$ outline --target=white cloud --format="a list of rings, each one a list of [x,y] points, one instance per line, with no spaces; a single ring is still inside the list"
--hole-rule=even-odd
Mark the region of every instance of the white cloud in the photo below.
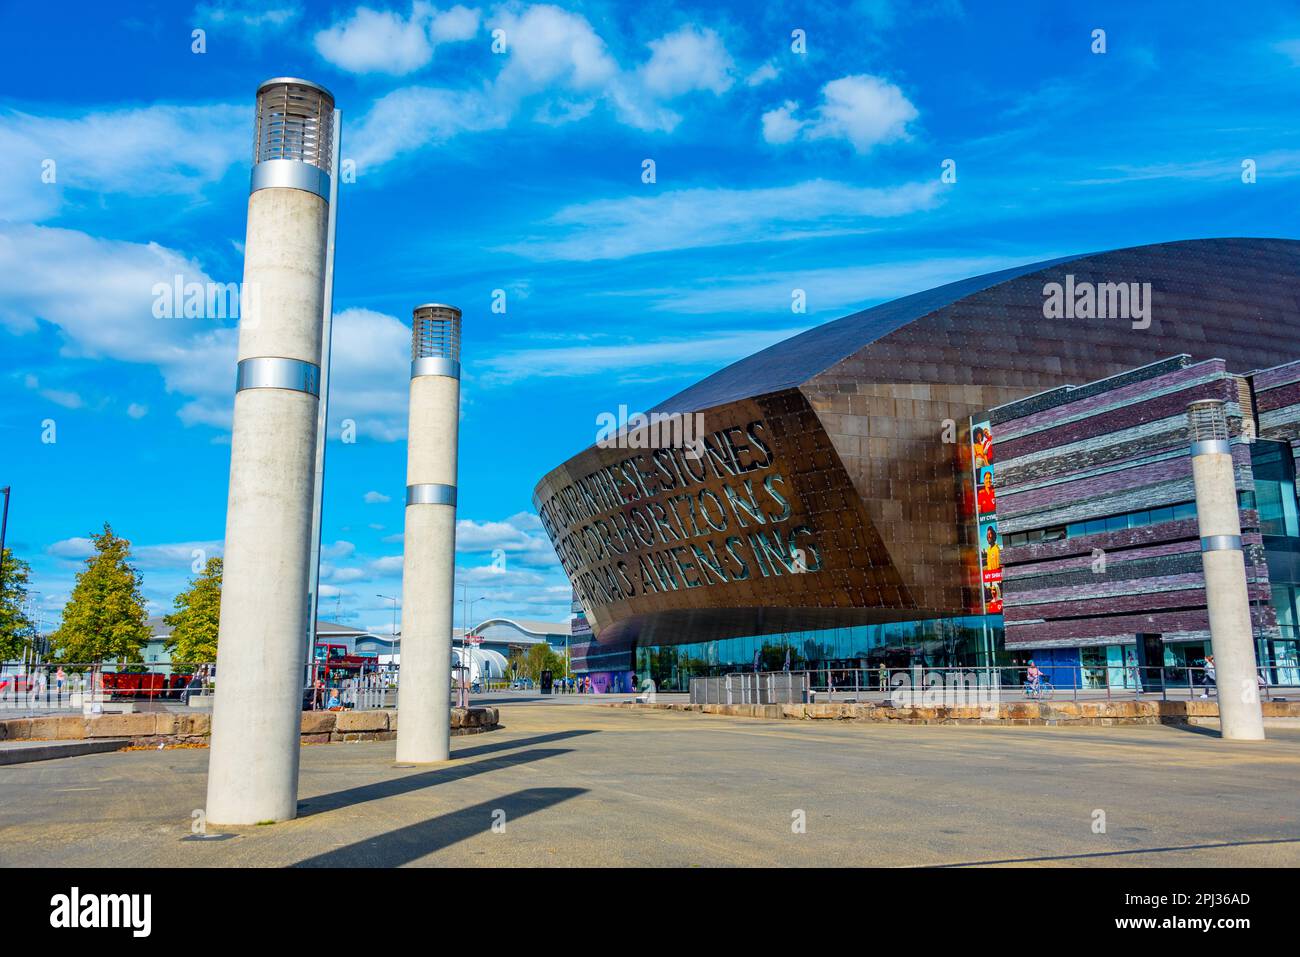
[[[211,281],[199,264],[164,246],[99,239],[78,231],[33,225],[0,224],[0,329],[19,335],[37,332],[41,320],[59,328],[63,356],[110,359],[157,366],[168,391],[188,397],[177,413],[185,425],[203,424],[228,430],[234,406],[229,378],[212,370],[234,370],[238,330],[231,320],[159,319],[153,316],[153,286],[159,282],[170,286],[177,274],[187,283]],[[353,418],[360,434],[385,442],[405,437],[409,381],[392,370],[405,368],[409,360],[410,327],[395,318],[365,309],[348,309],[335,316],[330,386],[333,435],[341,418]],[[58,392],[45,397],[69,408],[82,400],[73,393]],[[144,406],[133,404],[133,418],[148,412]],[[26,387],[37,390],[41,384],[31,375]]]
[[[346,418],[355,422],[358,434],[382,441],[396,441],[405,438],[409,398],[409,379],[400,372],[409,367],[411,328],[393,316],[354,307],[335,315],[332,333],[330,395],[331,434],[336,434],[340,422]]]
[[[504,553],[507,569],[513,563],[534,567],[547,567],[559,565],[553,549],[542,529],[540,521],[534,513],[521,512],[502,521],[479,522],[469,519],[458,519],[456,531],[456,550],[461,553],[478,554]]]
[[[388,93],[373,104],[351,135],[350,154],[361,170],[377,167],[402,154],[443,142],[463,132],[476,132],[504,127],[510,122],[511,110],[498,105],[490,95],[481,91],[459,91],[430,87],[405,87]]]
[[[24,376],[24,383],[26,388],[35,391],[47,400],[65,408],[74,409],[80,408],[85,404],[80,394],[73,391],[47,388],[41,388],[38,378],[30,373]]]
[[[391,497],[385,494],[373,490],[365,493],[363,501],[367,504],[374,504],[387,503],[391,501]]]
[[[734,84],[734,63],[716,31],[686,25],[648,43],[649,54],[641,65],[624,70],[585,16],[550,5],[499,8],[486,26],[504,31],[507,46],[498,75],[482,86],[457,89],[416,85],[395,90],[376,101],[350,138],[358,166],[375,168],[397,157],[466,133],[504,128],[522,111],[541,124],[556,125],[584,119],[602,102],[609,104],[619,122],[644,130],[673,130],[682,117],[667,104],[683,96],[704,91],[719,96]]]
[[[770,61],[761,65],[749,73],[745,80],[746,85],[750,87],[756,87],[777,78],[779,74],[777,67]]]
[[[148,406],[143,404],[133,402],[128,405],[126,412],[129,417],[133,419],[140,419],[144,417],[148,414]]]
[[[1287,57],[1294,66],[1300,66],[1300,38],[1278,41],[1277,43],[1273,44],[1273,49]]]
[[[650,93],[666,98],[673,98],[687,93],[707,90],[719,95],[729,89],[734,81],[734,62],[716,31],[688,25],[649,43],[651,58],[638,69],[643,83]]]
[[[827,83],[821,90],[821,101],[810,119],[798,119],[794,114],[797,104],[789,102],[763,116],[764,138],[773,143],[787,143],[800,134],[807,140],[840,139],[849,142],[858,153],[866,153],[878,145],[911,138],[907,126],[920,115],[917,110],[899,87],[879,77],[862,74],[843,77]]]
[[[137,546],[133,546],[132,551],[133,561],[138,567],[148,569],[165,569],[170,568],[188,575],[195,574],[193,566],[196,561],[205,562],[208,558],[222,556],[224,549],[224,541],[212,540]]]
[[[205,561],[210,557],[219,557],[223,552],[223,541],[212,540],[146,545],[131,545],[131,562],[139,568],[150,569],[173,569],[186,575],[193,574],[193,564],[196,560]],[[47,555],[68,560],[83,560],[96,553],[91,538],[73,537],[55,542],[46,548]]]
[[[206,282],[210,279],[194,261],[155,243],[143,244],[101,239],[73,230],[31,225],[0,225],[0,327],[19,335],[35,332],[41,320],[58,328],[62,340],[61,355],[77,358],[103,358],[158,366],[168,390],[193,397],[178,413],[187,425],[198,422],[227,427],[233,403],[228,380],[211,375],[213,367],[234,369],[237,329],[211,320],[154,318],[153,286],[182,275],[184,282]]]
[[[648,46],[651,52],[649,59],[633,71],[623,74],[609,89],[619,120],[638,129],[672,131],[681,120],[680,114],[666,106],[666,102],[690,93],[705,92],[721,95],[733,86],[735,65],[718,34],[710,29],[687,25],[650,42]]]
[[[199,3],[194,12],[194,22],[200,27],[205,27],[208,23],[231,24],[247,28],[249,38],[255,38],[258,33],[283,29],[296,20],[302,13],[301,7],[295,3],[286,3],[269,7],[246,2],[228,2],[224,3]]]
[[[380,576],[400,573],[403,568],[403,555],[381,557],[370,562],[367,569],[371,574]]]
[[[70,409],[79,409],[85,404],[79,393],[64,390],[44,389],[40,393],[43,397],[59,406]]]
[[[804,327],[788,328],[702,331],[690,338],[597,343],[574,346],[554,346],[508,350],[481,361],[484,381],[506,384],[530,378],[606,376],[625,370],[640,374],[645,368],[668,369],[713,368],[741,358],[800,332]],[[785,293],[788,308],[789,289]],[[593,442],[596,427],[593,422]]]
[[[748,272],[731,275],[710,275],[708,283],[699,289],[668,288],[627,290],[619,294],[642,302],[654,301],[656,311],[686,314],[713,314],[735,312],[759,313],[788,310],[791,288],[806,290],[809,312],[862,308],[874,302],[889,300],[968,277],[1052,257],[1050,253],[1032,251],[1020,255],[947,257],[941,253],[913,261],[887,262],[863,266],[831,267],[785,272]]]
[[[526,95],[548,87],[558,86],[570,90],[596,90],[618,74],[619,68],[603,41],[584,17],[551,5],[538,4],[518,10],[506,9],[498,12],[489,22],[490,28],[504,30],[508,58],[496,81],[496,85],[502,92],[516,96]]]
[[[405,75],[426,66],[433,58],[435,48],[442,43],[468,40],[478,32],[479,12],[459,5],[442,12],[428,4],[416,0],[407,16],[362,6],[357,8],[351,17],[317,33],[314,38],[315,49],[328,62],[348,72]]]
[[[10,222],[43,220],[59,212],[65,190],[82,190],[97,193],[120,193],[131,196],[188,195],[221,178],[234,162],[247,161],[252,119],[252,108],[229,105],[195,106],[159,105],[85,113],[74,117],[36,116],[12,110],[0,111],[0,154],[5,156],[8,172],[0,180],[0,209]],[[49,170],[53,173],[54,183],[44,182]]]
[[[480,21],[479,10],[457,5],[447,10],[434,14],[430,22],[429,31],[432,38],[439,43],[466,41],[474,38],[478,33]]]
[[[887,188],[857,187],[826,180],[813,180],[789,186],[748,189],[702,188],[671,190],[652,195],[590,201],[562,208],[546,221],[547,233],[501,248],[533,259],[586,261],[619,258],[653,252],[750,242],[788,239],[863,229],[865,220],[898,216],[937,205],[938,182],[918,182]]]
[[[89,557],[95,553],[93,542],[89,538],[81,537],[74,537],[57,541],[46,548],[46,552],[55,557],[70,560],[81,560]]]
[[[321,552],[322,559],[339,559],[348,557],[355,553],[356,548],[354,544],[350,542],[342,540],[337,540],[332,544],[322,545]]]
[[[793,116],[799,105],[795,101],[787,100],[783,105],[762,114],[762,131],[765,141],[775,144],[784,144],[793,140],[805,124]]]

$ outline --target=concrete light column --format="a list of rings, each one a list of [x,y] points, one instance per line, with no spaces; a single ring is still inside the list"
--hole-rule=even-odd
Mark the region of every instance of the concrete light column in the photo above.
[[[1188,412],[1193,474],[1213,653],[1222,738],[1240,740],[1261,740],[1265,738],[1257,684],[1257,669],[1238,507],[1237,491],[1224,403],[1216,399],[1190,403]]]
[[[314,494],[334,99],[316,84],[294,78],[275,78],[258,88],[255,153],[248,210],[214,709],[212,720],[206,817],[213,824],[250,824],[296,817],[304,644],[309,614],[308,589]]]
[[[448,305],[428,304],[414,309],[410,398],[402,604],[401,661],[399,675],[396,760],[417,763],[445,761],[449,758],[451,677],[461,325],[461,310]]]

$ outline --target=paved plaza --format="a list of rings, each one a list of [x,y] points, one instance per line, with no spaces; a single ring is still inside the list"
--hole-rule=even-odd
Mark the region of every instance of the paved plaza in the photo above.
[[[129,750],[0,767],[0,864],[8,866],[157,866],[645,865],[654,866],[787,865],[1300,866],[1300,728],[1273,728],[1263,744],[1228,744],[1203,727],[1139,726],[1097,728],[909,726],[759,720],[657,711],[627,711],[579,701],[500,700],[502,729],[453,739],[453,762],[442,766],[396,766],[393,741],[306,746],[302,753],[299,819],[259,827],[211,828],[205,841],[191,837],[192,813],[204,803],[207,749]]]

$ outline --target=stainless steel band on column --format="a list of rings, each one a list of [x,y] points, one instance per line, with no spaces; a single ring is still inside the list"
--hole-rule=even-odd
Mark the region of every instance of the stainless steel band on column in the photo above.
[[[449,358],[436,356],[429,356],[413,360],[411,364],[411,379],[420,376],[437,375],[460,379],[460,365],[458,361]]]
[[[457,489],[454,485],[432,483],[430,484],[423,484],[407,485],[406,505],[428,504],[447,505],[455,506]]]
[[[1191,444],[1191,455],[1194,456],[1208,454],[1222,454],[1231,455],[1231,450],[1230,441],[1221,439],[1206,440],[1196,441]]]
[[[328,203],[330,196],[330,175],[323,170],[312,164],[290,159],[272,159],[259,162],[253,165],[250,188],[250,193],[267,188],[289,188],[302,190],[318,195]]]
[[[1239,551],[1243,549],[1242,539],[1240,535],[1214,535],[1201,537],[1201,552],[1230,550]]]
[[[301,392],[319,397],[320,371],[317,365],[301,360],[277,357],[253,357],[238,362],[236,392],[249,389],[274,388]]]

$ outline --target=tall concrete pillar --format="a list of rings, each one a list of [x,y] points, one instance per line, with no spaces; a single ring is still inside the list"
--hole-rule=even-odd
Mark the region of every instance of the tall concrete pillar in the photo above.
[[[410,398],[401,634],[396,755],[399,761],[417,763],[444,761],[449,758],[451,677],[461,325],[461,310],[448,305],[428,304],[414,309]]]
[[[249,824],[290,819],[296,815],[304,645],[309,613],[308,597],[316,455],[334,101],[331,94],[316,84],[294,78],[275,78],[258,88],[255,151],[248,211],[216,681],[209,764],[206,818],[216,824]]]
[[[1240,740],[1263,740],[1264,734],[1257,684],[1257,669],[1238,507],[1237,492],[1224,403],[1216,399],[1190,403],[1188,412],[1193,474],[1216,679],[1222,738]]]

